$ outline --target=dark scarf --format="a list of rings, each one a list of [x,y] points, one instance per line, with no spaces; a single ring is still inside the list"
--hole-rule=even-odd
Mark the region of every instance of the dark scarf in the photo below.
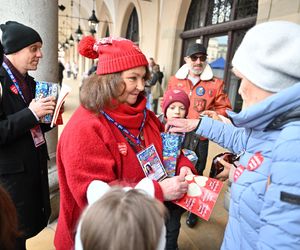
[[[33,94],[32,90],[33,88],[32,83],[33,79],[26,73],[26,75],[24,76],[17,70],[9,60],[7,57],[4,57],[4,60],[3,60],[7,65],[11,71],[15,78],[21,90],[27,104],[29,104],[33,98],[34,97]]]

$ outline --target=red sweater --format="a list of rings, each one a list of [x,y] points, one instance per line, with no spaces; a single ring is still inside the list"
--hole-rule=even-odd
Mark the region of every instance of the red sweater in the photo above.
[[[60,190],[60,212],[54,242],[57,250],[68,250],[73,248],[74,244],[75,230],[80,214],[87,204],[86,192],[89,184],[94,180],[100,180],[109,183],[119,181],[124,181],[130,183],[136,183],[145,177],[144,173],[137,159],[136,154],[117,127],[107,120],[102,114],[97,115],[80,106],[73,115],[63,131],[58,144],[57,155],[57,161]],[[143,120],[143,110],[145,109],[146,99],[142,97],[138,101],[135,107],[124,104],[113,110],[104,110],[108,114],[120,124],[127,128],[133,134],[137,136],[139,132],[138,130]],[[153,112],[147,110],[147,116],[143,132],[145,140],[145,147],[153,143],[162,160],[162,143],[160,135],[164,128]],[[182,166],[188,166],[193,169],[193,166],[187,158],[180,156],[178,163],[178,170]],[[155,196],[162,201],[163,197],[162,191],[158,183],[154,181],[155,189]]]

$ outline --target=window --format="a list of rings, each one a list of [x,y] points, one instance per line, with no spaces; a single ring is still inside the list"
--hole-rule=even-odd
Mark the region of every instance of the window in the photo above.
[[[212,25],[216,24],[230,21],[231,17],[232,7],[232,1],[234,0],[211,0],[210,2],[209,0],[208,10],[207,21],[206,25]]]
[[[138,17],[136,9],[134,8],[130,16],[126,33],[126,38],[132,41],[137,44],[139,43],[139,30]]]
[[[210,37],[208,42],[207,51],[208,57],[207,61],[210,65],[213,71],[214,75],[215,76],[221,79],[224,79],[224,73],[226,60],[227,56],[228,36],[226,35],[222,35],[220,36]]]
[[[185,24],[185,28],[181,35],[183,42],[181,63],[184,63],[183,57],[185,56],[185,52],[189,44],[197,41],[202,43],[208,48],[208,63],[214,63],[214,69],[213,67],[214,74],[225,81],[225,90],[228,94],[234,110],[238,112],[241,108],[242,104],[240,96],[238,95],[239,81],[231,72],[231,60],[236,50],[248,29],[255,25],[258,7],[258,0],[192,0],[189,9]]]
[[[258,7],[258,1],[256,0],[239,0],[236,9],[236,19],[240,19],[248,17],[255,16],[257,15]]]
[[[105,37],[109,37],[110,35],[109,26],[107,24],[105,35]]]
[[[187,18],[184,31],[185,30],[190,30],[195,29],[199,27],[203,26],[203,19],[204,15],[205,14],[201,13],[201,9],[203,9],[203,6],[201,5],[203,1],[199,0],[197,1],[192,1],[192,2],[189,8],[188,15],[189,18]],[[202,21],[201,19],[202,16]]]

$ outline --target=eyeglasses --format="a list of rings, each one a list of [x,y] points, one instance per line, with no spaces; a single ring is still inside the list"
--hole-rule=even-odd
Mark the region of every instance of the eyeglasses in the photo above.
[[[206,55],[199,55],[201,56],[197,55],[192,55],[188,57],[194,62],[198,60],[198,57],[202,63],[203,62],[206,61],[207,57]]]
[[[235,161],[238,161],[241,155],[240,154],[238,155],[228,152],[227,152],[216,155],[214,158],[213,157],[210,173],[209,177],[214,178],[220,173],[224,170],[224,166],[218,161],[218,158],[222,158],[225,161],[229,163],[234,164]]]

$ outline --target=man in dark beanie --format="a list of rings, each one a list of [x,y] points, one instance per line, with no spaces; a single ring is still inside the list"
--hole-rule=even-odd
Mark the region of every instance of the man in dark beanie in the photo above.
[[[0,101],[0,183],[9,193],[16,207],[18,216],[19,228],[21,235],[16,241],[16,245],[15,249],[26,249],[26,239],[34,236],[40,232],[47,224],[50,213],[50,208],[47,167],[48,153],[44,133],[50,129],[50,125],[39,123],[40,118],[53,112],[55,105],[54,97],[43,98],[37,101],[34,99],[35,93],[36,83],[32,77],[28,75],[28,70],[36,70],[40,59],[42,55],[41,49],[42,45],[42,40],[39,34],[33,29],[17,22],[10,21],[0,25],[2,32],[2,41],[4,53],[3,63],[0,69],[0,81],[2,92]]]
[[[4,53],[8,55],[18,51],[36,42],[38,42],[42,43],[42,40],[39,34],[33,29],[29,27],[14,21],[9,21],[5,23],[7,24],[2,24],[1,27],[2,33],[3,31],[2,37],[2,41],[4,49]]]

